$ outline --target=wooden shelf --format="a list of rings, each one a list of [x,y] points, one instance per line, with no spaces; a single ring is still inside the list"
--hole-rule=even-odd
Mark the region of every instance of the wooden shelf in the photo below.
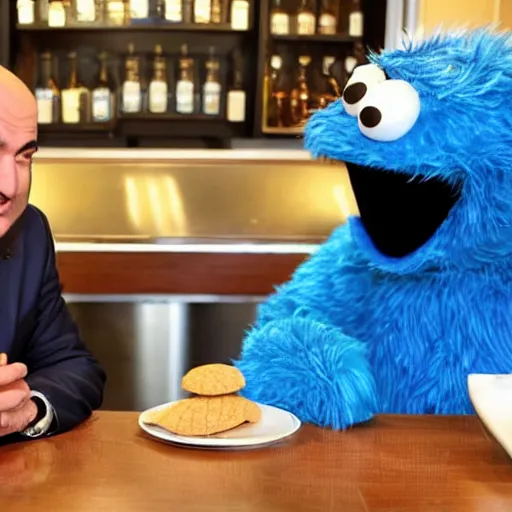
[[[124,114],[120,114],[118,119],[121,121],[125,120],[136,121],[188,121],[205,122],[226,121],[223,115],[190,114],[169,113],[159,114],[149,113],[143,112],[145,113]]]
[[[70,123],[38,124],[38,131],[41,133],[61,133],[66,132],[77,133],[98,132],[107,133],[116,130],[116,123],[111,122],[107,123],[85,123],[87,124],[78,123],[74,124]]]
[[[271,39],[277,42],[291,42],[314,43],[334,43],[332,42],[341,43],[353,43],[361,39],[359,38],[351,37],[346,34],[342,34],[326,35],[322,34],[308,35],[298,35],[294,34],[286,35],[276,35],[270,34]]]
[[[262,127],[262,133],[270,135],[282,135],[299,136],[303,135],[304,131],[304,127]]]
[[[155,31],[197,32],[220,32],[224,33],[243,34],[251,30],[241,31],[232,29],[230,23],[218,24],[174,23],[163,23],[136,23],[124,26],[102,25],[70,25],[62,27],[52,27],[45,25],[17,25],[17,30],[34,32],[41,31],[56,31],[60,32],[71,31]]]

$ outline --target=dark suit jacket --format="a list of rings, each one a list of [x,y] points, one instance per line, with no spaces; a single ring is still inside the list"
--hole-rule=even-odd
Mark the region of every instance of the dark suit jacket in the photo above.
[[[69,430],[90,416],[91,412],[102,404],[105,373],[83,343],[63,300],[57,271],[53,239],[47,219],[39,210],[29,205],[24,213],[5,237],[0,240],[0,352],[7,352],[10,362],[20,361],[28,366],[27,382],[31,389],[43,393],[52,404],[58,421],[54,423],[53,434]]]

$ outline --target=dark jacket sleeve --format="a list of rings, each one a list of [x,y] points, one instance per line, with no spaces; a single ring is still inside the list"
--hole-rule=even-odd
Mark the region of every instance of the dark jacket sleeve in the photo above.
[[[92,411],[100,407],[103,399],[103,392],[106,379],[105,373],[96,360],[87,349],[69,312],[62,296],[56,264],[55,252],[52,235],[46,218],[42,215],[47,235],[47,256],[37,309],[35,327],[31,339],[23,356],[23,361],[27,364],[28,370],[27,382],[30,388],[45,395],[52,405],[56,414],[56,420],[50,433],[58,433],[66,431],[76,426],[90,416]]]

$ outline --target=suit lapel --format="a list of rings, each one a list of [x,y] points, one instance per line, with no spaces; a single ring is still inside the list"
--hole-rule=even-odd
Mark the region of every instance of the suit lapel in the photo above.
[[[22,222],[25,216],[24,213],[0,241],[0,352],[12,353],[17,330],[20,289],[23,279],[22,271],[23,255],[23,246],[20,235]]]

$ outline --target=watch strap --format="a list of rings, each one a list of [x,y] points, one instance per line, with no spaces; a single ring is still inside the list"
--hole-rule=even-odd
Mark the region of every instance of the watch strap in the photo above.
[[[46,434],[49,430],[54,418],[55,413],[51,404],[43,394],[37,391],[31,390],[31,398],[37,406],[38,411],[36,417],[25,429],[21,434],[27,437],[35,438]]]

